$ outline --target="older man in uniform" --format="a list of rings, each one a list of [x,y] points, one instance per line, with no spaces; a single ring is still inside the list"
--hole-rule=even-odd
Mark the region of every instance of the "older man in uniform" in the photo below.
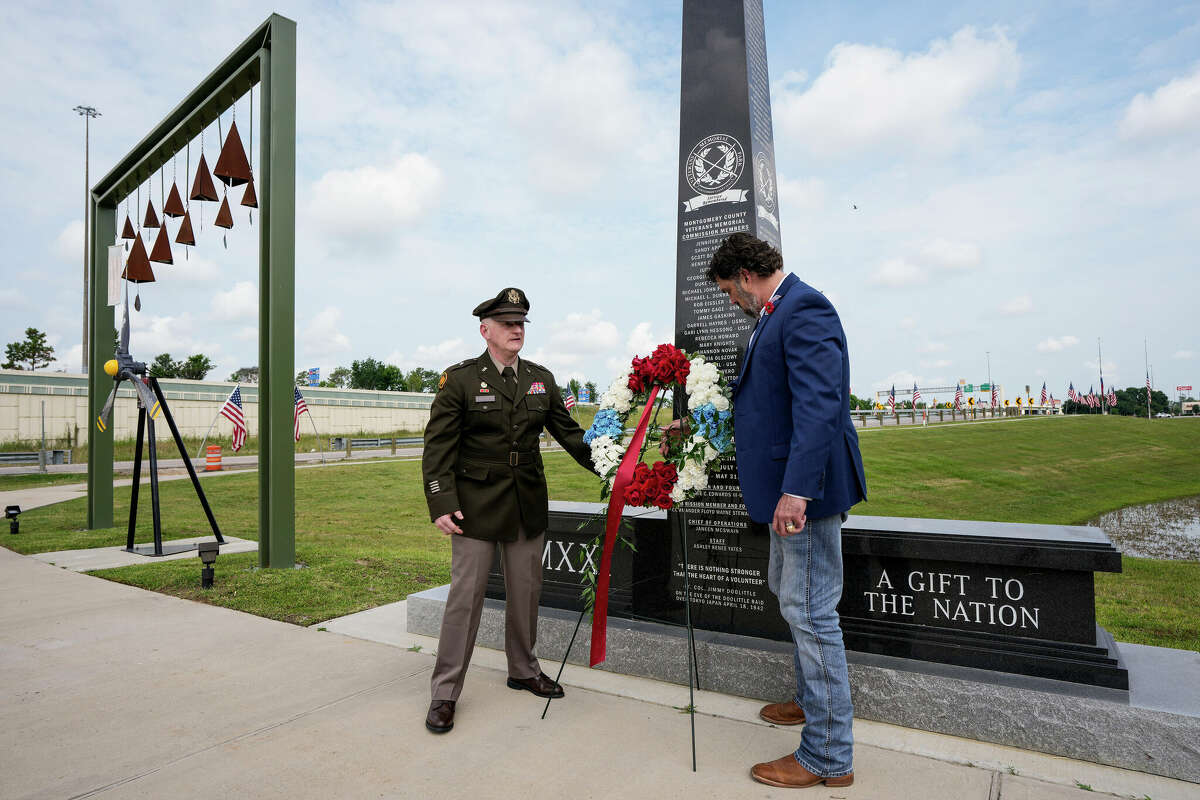
[[[542,574],[542,557],[548,517],[548,495],[538,438],[544,427],[585,468],[593,470],[589,447],[583,443],[584,430],[571,418],[550,370],[517,356],[524,342],[529,301],[521,289],[508,288],[473,309],[488,348],[482,355],[450,367],[441,376],[424,439],[423,480],[432,522],[452,539],[451,584],[443,618],[426,725],[432,733],[449,732],[477,635],[489,570],[499,545],[506,587],[506,649],[509,687],[544,697],[563,697],[562,687],[542,672],[534,652]]]

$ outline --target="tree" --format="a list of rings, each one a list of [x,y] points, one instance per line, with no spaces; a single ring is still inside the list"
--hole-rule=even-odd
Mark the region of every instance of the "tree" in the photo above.
[[[227,380],[231,382],[254,384],[258,384],[259,374],[259,367],[254,366],[250,367],[244,367],[240,368],[231,374]]]
[[[321,381],[319,385],[328,388],[345,388],[349,383],[351,375],[351,371],[345,367],[339,366],[332,371],[325,380]]]
[[[173,378],[179,376],[179,371],[182,365],[181,362],[173,361],[169,353],[160,353],[149,366],[149,374],[155,377],[162,378]]]
[[[589,402],[593,403],[597,403],[599,398],[598,399],[597,387],[594,381],[588,381],[583,385],[589,396]]]
[[[298,387],[304,387],[308,385],[308,375],[307,370],[301,370],[296,374],[295,381],[295,385]]]
[[[567,386],[568,390],[577,398],[579,397],[581,385],[580,381],[574,378],[568,379]]]
[[[404,390],[411,392],[436,392],[440,374],[428,369],[416,367],[403,377]]]
[[[399,391],[405,388],[404,375],[398,367],[384,363],[373,358],[353,361],[350,371],[350,388],[384,391]]]
[[[195,354],[190,356],[183,362],[177,365],[177,377],[199,381],[204,379],[206,376],[215,366],[208,357],[202,354]]]
[[[26,337],[24,341],[7,344],[5,352],[6,360],[0,367],[5,369],[22,370],[36,370],[47,366],[53,361],[54,347],[46,343],[46,335],[34,327],[30,327],[25,330]]]

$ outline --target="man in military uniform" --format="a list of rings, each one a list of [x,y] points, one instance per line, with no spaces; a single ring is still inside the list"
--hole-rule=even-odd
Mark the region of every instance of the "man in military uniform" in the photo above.
[[[432,522],[452,539],[451,583],[444,613],[426,723],[428,730],[441,734],[452,729],[454,713],[476,639],[488,576],[496,548],[500,546],[506,593],[506,649],[509,688],[529,691],[540,697],[563,697],[562,687],[542,672],[534,652],[542,574],[542,557],[548,517],[548,495],[538,438],[544,427],[583,467],[593,470],[589,447],[583,443],[584,432],[569,414],[550,370],[517,356],[523,344],[529,301],[520,289],[508,288],[473,309],[488,348],[482,355],[450,367],[441,376],[424,438],[423,481]]]

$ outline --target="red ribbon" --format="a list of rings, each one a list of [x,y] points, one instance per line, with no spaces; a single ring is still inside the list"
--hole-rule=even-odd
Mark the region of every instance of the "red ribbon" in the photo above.
[[[648,399],[636,429],[618,467],[608,506],[603,552],[597,583],[593,613],[590,660],[590,666],[594,667],[606,659],[607,609],[612,555],[625,504],[625,493],[632,479],[640,454],[656,396],[662,386],[655,385],[650,388]]]

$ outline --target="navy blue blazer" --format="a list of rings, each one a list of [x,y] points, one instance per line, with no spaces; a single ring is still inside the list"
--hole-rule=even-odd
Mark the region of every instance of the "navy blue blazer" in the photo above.
[[[813,520],[843,512],[866,498],[866,484],[856,432],[849,412],[849,360],[845,334],[835,309],[823,294],[790,273],[776,291],[773,313],[760,318],[733,389],[736,451],[739,481],[747,509],[754,522],[770,523],[782,493],[810,497],[805,515]]]

